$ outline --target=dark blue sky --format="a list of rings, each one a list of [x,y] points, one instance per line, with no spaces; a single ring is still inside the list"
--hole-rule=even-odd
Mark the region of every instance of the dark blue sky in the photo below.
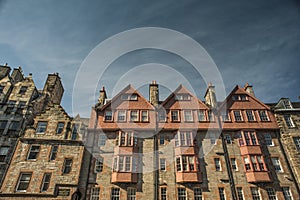
[[[172,29],[188,35],[204,47],[216,64],[222,76],[227,94],[231,91],[237,83],[242,86],[247,82],[253,85],[257,97],[266,102],[276,102],[282,97],[289,97],[294,101],[298,101],[300,80],[300,3],[296,0],[230,0],[226,1],[216,0],[205,1],[199,0],[186,0],[182,1],[166,0],[162,1],[136,0],[118,1],[96,0],[92,1],[70,0],[59,1],[21,0],[0,0],[0,63],[7,63],[12,67],[22,66],[25,76],[32,72],[38,88],[42,88],[46,77],[48,73],[59,72],[62,78],[65,89],[63,105],[72,116],[72,97],[73,85],[76,73],[84,59],[100,42],[117,33],[134,28],[143,27],[160,27]],[[154,50],[141,50],[124,55],[114,62],[106,73],[106,77],[94,84],[104,85],[111,91],[118,78],[135,66],[152,62],[161,63],[172,67],[184,75],[192,84],[199,98],[203,98],[207,86],[196,76],[189,63],[175,55],[165,52]],[[90,111],[86,110],[79,111],[86,117]],[[161,94],[163,98],[169,94]]]

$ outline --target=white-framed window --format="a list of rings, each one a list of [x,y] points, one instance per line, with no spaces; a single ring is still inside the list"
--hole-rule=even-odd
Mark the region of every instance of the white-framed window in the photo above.
[[[148,122],[149,121],[148,116],[148,111],[146,110],[142,110],[141,113],[141,121],[144,122]]]
[[[136,198],[136,188],[132,188],[130,187],[128,188],[127,189],[127,200],[135,200]]]
[[[184,120],[187,122],[193,122],[193,111],[191,110],[184,110]]]
[[[266,188],[268,196],[268,199],[271,200],[277,200],[277,198],[276,193],[274,188]]]
[[[28,189],[32,174],[33,173],[29,173],[25,172],[27,173],[23,172],[25,173],[22,172],[19,177],[18,182],[16,187],[16,191],[19,192],[26,192],[27,188]]]
[[[38,145],[32,145],[31,144],[30,149],[28,153],[27,160],[36,160],[38,156],[40,150],[40,146]]]
[[[300,153],[300,137],[294,137],[293,140],[295,144],[297,151],[299,151]]]
[[[220,187],[218,188],[220,200],[226,200],[225,189],[222,187]]]
[[[253,122],[251,121],[255,121],[255,118],[252,110],[246,110],[246,113],[248,121]]]
[[[51,178],[51,173],[45,173],[43,177],[42,183],[41,186],[41,192],[47,191],[49,187]]]
[[[111,191],[111,200],[120,200],[120,188],[112,188]]]
[[[119,110],[118,113],[118,121],[123,122],[121,121],[126,121],[126,110]]]
[[[160,158],[160,170],[162,171],[166,171],[166,159],[164,158]]]
[[[284,200],[293,200],[293,198],[289,187],[282,187],[283,194],[284,196]]]
[[[271,159],[276,172],[283,172],[282,167],[280,161],[278,157],[275,157],[271,158]]]
[[[105,121],[112,121],[113,119],[113,112],[111,110],[107,110],[106,112],[105,110],[105,118],[104,116]]]
[[[286,124],[288,127],[289,128],[294,128],[295,126],[295,125],[292,119],[291,115],[284,115],[284,117]]]
[[[214,114],[210,109],[208,112],[208,117],[209,121],[213,122],[214,120],[215,122]]]
[[[227,144],[232,144],[232,140],[230,135],[229,134],[225,134],[225,140]]]
[[[249,156],[244,156],[243,159],[244,159],[245,171],[266,171],[266,168],[265,163],[263,157],[264,156],[258,155],[251,155]]]
[[[160,199],[163,200],[167,200],[167,187],[160,187]]]
[[[165,122],[166,120],[166,111],[164,110],[159,110],[158,113],[158,121],[161,122]]]
[[[57,155],[58,149],[58,145],[53,145],[51,148],[51,150],[49,158],[50,161],[55,160]]]
[[[237,163],[235,158],[230,158],[230,159],[232,170],[237,171],[238,171]]]
[[[252,199],[255,200],[261,200],[260,193],[257,187],[251,187],[251,191]]]
[[[61,134],[63,132],[65,124],[64,122],[58,122],[56,130],[56,134]]]
[[[178,200],[186,200],[186,189],[184,188],[177,188],[178,196]]]
[[[223,122],[227,122],[231,121],[230,118],[228,110],[224,111],[221,112],[221,117]]]
[[[235,121],[239,122],[242,121],[243,121],[242,114],[241,116],[241,111],[239,110],[234,110],[233,113],[234,113]]]
[[[194,187],[193,189],[194,195],[194,200],[202,200],[202,189],[198,187]]]
[[[260,118],[260,120],[263,121],[269,121],[268,114],[267,116],[267,111],[265,110],[260,110],[258,111]]]
[[[194,139],[195,137],[193,132],[191,131],[180,131],[176,133],[175,138],[175,146],[194,146]]]
[[[127,100],[134,101],[138,100],[138,95],[136,94],[123,94],[121,97],[122,100]]]
[[[135,122],[137,122],[139,119],[138,110],[131,110],[130,113],[130,121]]]
[[[107,138],[107,136],[103,133],[102,133],[99,135],[98,146],[105,146]]]
[[[103,168],[103,161],[104,161],[103,157],[100,157],[96,158],[95,162],[95,166],[94,169],[95,173],[99,173],[102,172]]]
[[[98,187],[94,187],[91,189],[91,193],[90,200],[100,200],[100,196],[99,198],[100,194],[100,188]]]
[[[207,120],[206,119],[205,110],[198,110],[197,114],[198,112],[198,120],[199,122],[203,122]]]
[[[64,160],[63,171],[62,169],[63,174],[69,174],[70,173],[72,168],[72,164],[73,160],[69,158],[65,158]]]
[[[267,146],[274,146],[274,145],[271,134],[269,133],[264,133],[265,142]]]
[[[9,150],[9,146],[1,146],[0,149],[0,162],[5,162],[5,159],[7,155]]]
[[[244,101],[248,100],[248,96],[244,94],[237,94],[232,96],[232,100],[237,101]]]
[[[288,99],[284,99],[283,101],[283,105],[285,109],[292,109],[293,108],[290,101]]]
[[[237,187],[237,194],[238,200],[244,200],[244,196],[242,187]]]
[[[214,158],[215,168],[216,171],[222,171],[220,158]]]
[[[254,145],[258,145],[259,143],[257,137],[256,132],[252,131],[242,131],[241,135],[239,132],[239,145],[242,146],[246,145],[247,146]]]
[[[125,131],[119,131],[117,135],[116,141],[116,145],[119,146],[136,146],[138,141],[137,140],[138,138],[134,136],[134,132],[133,131],[129,131],[123,132]]]
[[[127,155],[129,156],[115,156],[114,159],[113,167],[113,171],[122,172],[132,172],[136,171],[137,164],[137,160],[133,158],[134,157]]]
[[[198,165],[197,158],[195,156],[189,155],[182,155],[177,157],[176,158],[176,170],[179,171],[197,171]]]
[[[191,100],[191,96],[188,94],[176,94],[176,95],[175,99],[179,101],[184,101]]]
[[[176,121],[174,122],[179,121],[180,121],[179,114],[179,110],[171,110],[171,121]]]
[[[38,122],[36,130],[36,133],[40,134],[44,134],[47,128],[47,122]]]

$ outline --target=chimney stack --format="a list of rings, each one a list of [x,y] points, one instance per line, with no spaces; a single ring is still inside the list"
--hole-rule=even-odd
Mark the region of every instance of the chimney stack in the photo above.
[[[248,84],[250,83],[246,83],[244,87],[244,88],[246,91],[247,92],[252,95],[255,96],[253,88],[254,87]]]
[[[210,106],[210,107],[214,109],[217,108],[217,103],[215,91],[215,86],[213,86],[210,82],[209,84],[204,97],[205,97],[205,103]]]
[[[98,99],[98,103],[101,107],[102,106],[105,104],[105,99],[107,99],[106,90],[105,92],[105,87],[103,86],[100,91],[100,95]]]
[[[154,79],[149,86],[149,100],[152,105],[156,107],[158,106],[159,100],[159,94],[158,85]]]

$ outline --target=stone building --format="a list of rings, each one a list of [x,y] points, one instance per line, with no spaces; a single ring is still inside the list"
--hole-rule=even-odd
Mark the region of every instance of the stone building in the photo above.
[[[292,176],[293,171],[288,167],[286,156],[279,139],[280,132],[274,115],[269,107],[256,98],[252,87],[248,84],[243,88],[236,86],[223,102],[217,102],[214,86],[210,85],[205,94],[205,102],[201,101],[181,85],[163,101],[159,101],[158,86],[157,82],[152,82],[149,87],[149,102],[130,85],[125,88],[111,100],[107,100],[106,90],[101,89],[99,101],[92,110],[88,133],[90,141],[89,145],[92,155],[88,185],[87,197],[93,200],[102,199],[177,199],[181,200],[190,199],[240,199],[299,199],[299,192]]]
[[[82,140],[82,135],[84,138],[88,120],[82,119],[78,116],[72,119],[60,105],[61,98],[64,90],[58,74],[49,74],[41,96],[33,101],[33,105],[37,105],[33,110],[36,114],[31,125],[27,127],[23,136],[19,138],[9,166],[1,188],[0,199],[81,199],[85,199],[85,190],[87,182],[87,174],[90,156],[85,150]]]
[[[293,172],[286,176],[286,179],[291,180],[295,180],[298,186],[298,192],[300,185],[300,128],[299,130],[300,124],[300,102],[292,102],[287,98],[281,98],[278,103],[270,104],[271,107],[274,113],[280,128],[280,141],[286,155],[287,163],[286,167],[290,169]]]

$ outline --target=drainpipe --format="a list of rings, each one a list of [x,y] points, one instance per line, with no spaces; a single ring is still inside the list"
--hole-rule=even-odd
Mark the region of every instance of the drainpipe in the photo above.
[[[159,190],[159,168],[158,161],[159,163],[158,148],[158,136],[157,138],[158,122],[156,117],[155,133],[153,137],[154,141],[154,172],[154,200],[157,200],[159,195],[158,196]],[[156,110],[155,108],[155,112],[156,114]]]

